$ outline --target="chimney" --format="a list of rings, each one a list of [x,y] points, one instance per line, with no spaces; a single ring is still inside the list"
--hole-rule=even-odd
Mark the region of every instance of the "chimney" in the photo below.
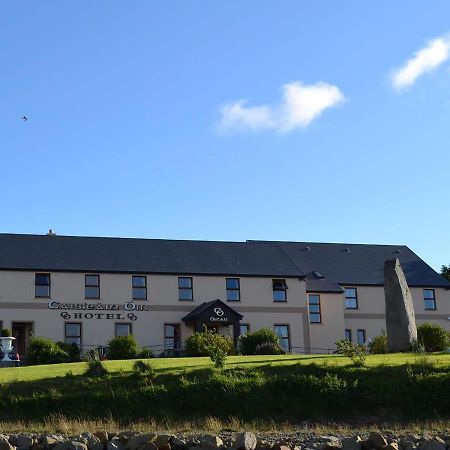
[[[47,236],[56,236],[56,233],[52,231],[54,230],[50,229],[49,230],[47,234]]]

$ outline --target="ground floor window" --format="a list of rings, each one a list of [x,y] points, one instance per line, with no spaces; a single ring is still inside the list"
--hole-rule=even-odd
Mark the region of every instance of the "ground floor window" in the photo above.
[[[241,325],[240,323],[240,335],[244,335],[249,333],[250,331],[250,325],[246,323],[242,323]]]
[[[179,349],[181,346],[180,324],[164,324],[164,349]]]
[[[280,342],[281,347],[287,352],[290,350],[290,340],[289,325],[287,324],[278,324],[274,325],[274,330],[277,335],[278,335]]]
[[[358,345],[364,345],[366,341],[366,331],[363,329],[358,329],[357,332],[357,341]]]
[[[81,348],[81,323],[67,322],[65,324],[65,343],[70,344],[75,344],[79,347]]]
[[[352,333],[351,329],[345,329],[345,335],[344,339],[350,342],[352,342]]]
[[[132,335],[132,327],[131,323],[116,323],[115,326],[115,335],[116,337],[123,336],[128,336]]]

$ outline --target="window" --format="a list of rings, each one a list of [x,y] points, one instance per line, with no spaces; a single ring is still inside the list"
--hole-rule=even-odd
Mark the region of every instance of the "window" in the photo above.
[[[345,329],[345,340],[350,341],[348,342],[352,342],[352,333],[351,329]]]
[[[88,299],[99,299],[100,297],[100,276],[98,275],[91,275],[86,274],[85,277],[85,298]]]
[[[289,325],[285,324],[281,324],[277,325],[274,325],[274,330],[277,335],[278,335],[280,342],[281,347],[287,352],[289,352],[290,348],[290,340],[289,329]]]
[[[142,300],[146,300],[147,298],[147,278],[148,277],[144,276],[133,275],[132,278],[132,297],[133,299]]]
[[[346,287],[345,290],[345,308],[348,309],[358,309],[357,289],[356,288],[352,288]]]
[[[164,349],[177,349],[181,348],[181,343],[180,324],[164,324]]]
[[[358,345],[364,345],[366,341],[366,333],[364,329],[358,329],[357,332],[357,341]]]
[[[248,324],[240,324],[240,335],[248,334],[250,331],[250,325]]]
[[[273,301],[276,302],[285,302],[287,301],[287,297],[286,292],[288,288],[286,282],[286,280],[282,279],[274,279],[273,281],[272,279],[273,291]]]
[[[67,322],[64,324],[65,328],[65,343],[70,344],[76,344],[80,349],[81,347],[81,323],[77,322],[78,323],[71,322],[73,323]]]
[[[178,280],[179,296],[179,300],[186,300],[191,301],[193,300],[193,296],[192,277],[179,277]]]
[[[309,322],[311,323],[321,323],[321,314],[320,295],[316,294],[309,294],[308,296],[308,300]]]
[[[239,278],[227,278],[226,281],[226,295],[227,301],[240,301],[240,282]]]
[[[115,326],[115,335],[116,337],[121,336],[131,336],[132,334],[132,328],[131,323],[116,323]]]
[[[436,310],[436,306],[435,291],[434,289],[425,289],[423,290],[424,300],[424,309],[427,310]]]
[[[35,276],[35,297],[42,297],[49,298],[50,296],[50,288],[51,284],[50,275],[49,273],[36,273]]]

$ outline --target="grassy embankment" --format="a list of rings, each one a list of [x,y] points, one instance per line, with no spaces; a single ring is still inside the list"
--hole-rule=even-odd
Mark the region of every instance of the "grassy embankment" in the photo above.
[[[341,356],[288,356],[230,357],[224,370],[214,370],[208,358],[149,359],[156,372],[153,376],[137,375],[132,372],[133,361],[105,361],[109,374],[102,378],[89,378],[82,375],[86,367],[85,363],[0,369],[0,421],[43,423],[50,417],[59,417],[66,421],[87,420],[105,420],[123,424],[149,421],[170,424],[219,420],[240,423],[299,423],[304,420],[353,422],[365,418],[382,421],[450,420],[450,355],[435,355],[424,357],[409,354],[369,356],[364,368],[355,368],[349,359]]]

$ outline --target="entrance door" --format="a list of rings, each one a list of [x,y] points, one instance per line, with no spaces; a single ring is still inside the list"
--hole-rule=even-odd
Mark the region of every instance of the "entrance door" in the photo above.
[[[21,358],[26,355],[30,339],[32,335],[33,327],[33,322],[12,322],[12,334],[15,339],[14,344],[15,349],[16,353],[18,353]]]

